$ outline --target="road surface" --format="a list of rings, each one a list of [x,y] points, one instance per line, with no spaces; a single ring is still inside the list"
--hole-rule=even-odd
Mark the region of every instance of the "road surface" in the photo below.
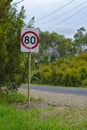
[[[47,86],[43,86],[33,85],[29,88],[31,89],[43,91],[56,93],[63,94],[70,94],[80,96],[87,96],[87,89],[83,88],[67,88],[69,87],[65,88],[66,87],[62,88],[64,87],[59,87]],[[25,84],[20,87],[22,88],[27,89],[28,87],[29,86]]]

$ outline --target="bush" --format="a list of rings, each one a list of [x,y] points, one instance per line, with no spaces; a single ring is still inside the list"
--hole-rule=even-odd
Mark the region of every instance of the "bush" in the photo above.
[[[87,79],[84,79],[82,83],[83,86],[86,87],[87,87]]]
[[[63,85],[63,78],[64,72],[61,70],[57,69],[56,72],[55,81],[56,79],[56,85]]]
[[[80,84],[80,77],[77,71],[73,69],[73,70],[70,71],[69,79],[69,83],[71,87],[72,86],[78,87]]]
[[[11,93],[7,94],[7,99],[8,103],[12,103],[19,102],[27,101],[27,96],[21,94],[15,93]]]
[[[27,96],[17,93],[7,93],[7,94],[2,91],[0,91],[0,103],[11,103],[20,102],[27,101]]]
[[[67,71],[65,71],[63,79],[64,81],[64,86],[69,86],[70,73],[69,71],[71,70],[67,69]]]
[[[86,66],[83,66],[79,67],[79,69],[80,79],[83,80],[87,77],[87,70]]]
[[[63,59],[61,58],[54,62],[52,62],[50,63],[49,61],[49,65],[45,65],[45,64],[40,66],[39,73],[36,73],[34,76],[33,74],[32,81],[33,81],[44,84],[58,85],[65,86],[73,86],[71,87],[76,86],[76,87],[81,86],[86,86],[87,80],[86,82],[87,74],[87,64],[86,62],[87,58],[86,54],[81,54],[83,55],[72,57],[74,58],[69,58]]]
[[[49,83],[47,84],[51,83],[52,74],[52,70],[50,66],[48,65],[44,65],[46,66],[41,66],[40,69],[41,82],[44,83]]]
[[[73,69],[69,69],[69,67],[66,72],[65,71],[63,79],[64,81],[64,86],[72,86],[72,87],[76,86],[76,87],[80,85],[80,74],[79,76],[78,70]]]
[[[41,77],[40,79],[41,75],[40,77],[40,72],[39,71],[35,73],[34,73],[32,77],[31,78],[31,83],[40,83]]]

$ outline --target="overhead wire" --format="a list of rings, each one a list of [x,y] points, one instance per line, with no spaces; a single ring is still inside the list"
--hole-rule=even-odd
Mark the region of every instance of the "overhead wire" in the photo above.
[[[63,17],[64,16],[68,14],[69,12],[70,14],[72,10],[73,11],[75,9],[80,8],[78,7],[82,6],[82,3],[81,5],[77,5],[77,6],[61,14],[55,17],[45,21],[45,22],[40,23],[39,26],[45,24],[45,25],[54,21],[58,19],[57,18]],[[84,3],[85,3],[85,2],[84,1]]]
[[[36,20],[39,21],[40,21],[44,19],[45,18],[46,18],[60,10],[64,8],[70,4],[74,1],[76,0],[72,0],[66,3],[60,7],[47,14],[46,15],[41,17],[38,19]]]
[[[87,19],[87,13],[85,16],[84,14],[84,19],[82,15],[82,18],[80,17],[76,19],[75,19],[71,22],[70,23],[72,26],[73,22],[76,24],[77,24],[84,20],[85,19]]]
[[[61,10],[72,3],[72,2],[76,0],[72,0],[66,3],[60,7],[51,12],[44,16],[36,20],[38,21],[35,22],[42,21],[44,19],[45,19],[50,16],[54,14],[58,11]],[[62,20],[54,25],[49,27],[48,29],[47,27],[47,30],[51,28],[51,29],[59,24],[60,24],[68,20],[80,12],[82,9],[87,8],[87,6],[84,7],[70,16],[63,20]],[[54,20],[56,20],[56,18],[61,17],[68,13],[69,11],[65,12],[67,13],[63,13],[63,14],[58,16],[54,18],[53,18],[52,22]],[[11,5],[15,5],[19,4],[25,0],[22,0],[13,4]],[[78,23],[79,22],[83,20],[84,19],[79,19]],[[51,20],[46,21],[48,22],[52,21]],[[73,8],[74,10],[77,6]],[[70,9],[71,12],[73,10]],[[46,22],[42,23],[43,24]]]
[[[68,25],[68,27],[72,27],[72,26],[74,22],[76,26],[77,23],[79,27],[79,23],[85,20],[87,21],[87,17],[86,18],[85,16],[86,16],[87,16],[87,15],[86,15],[85,15],[84,18],[80,19],[82,18],[76,19],[75,18],[72,22],[71,21]],[[58,27],[55,29],[53,29],[53,31],[57,31]],[[87,27],[87,24],[82,25],[84,24],[80,25],[81,26],[85,26],[86,25]],[[65,31],[64,27],[63,29],[62,27],[62,32],[64,30]],[[67,25],[67,24],[63,25],[67,27]],[[60,26],[59,25],[59,27],[60,27]]]
[[[87,21],[87,17],[86,16],[87,16],[87,14],[86,15],[84,15],[84,17],[82,16],[82,18],[81,17],[78,18],[78,17],[72,21],[68,25],[67,24],[64,24],[63,26],[60,27],[60,26],[59,27],[56,27],[56,29],[53,29],[53,31],[57,32],[58,31],[58,28],[60,30],[59,28],[61,28],[62,34],[66,30],[73,27],[74,30],[74,27],[72,26],[74,22],[74,26],[77,25],[77,28],[84,27],[84,28],[87,28],[87,23],[86,22]],[[85,21],[85,23],[83,22],[83,24],[80,23],[80,22]],[[66,27],[66,29],[65,28]],[[80,24],[79,23],[80,23]],[[62,27],[62,28],[61,27]],[[52,31],[52,30],[51,31]]]
[[[84,9],[87,8],[87,4],[85,7],[81,8],[81,9],[70,16],[66,18],[63,20],[62,20],[54,25],[47,28],[47,30],[48,30],[58,25],[59,24],[60,24],[70,19],[74,16],[81,12],[83,8]]]

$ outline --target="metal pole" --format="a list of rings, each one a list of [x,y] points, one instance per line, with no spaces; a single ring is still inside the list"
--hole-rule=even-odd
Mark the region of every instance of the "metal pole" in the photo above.
[[[29,66],[28,71],[28,107],[30,110],[30,86],[31,74],[31,52],[29,52],[28,55],[28,62]]]

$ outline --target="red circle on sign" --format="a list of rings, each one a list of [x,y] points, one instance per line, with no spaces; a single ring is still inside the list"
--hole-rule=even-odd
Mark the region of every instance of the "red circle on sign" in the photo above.
[[[37,34],[35,32],[31,31],[28,31],[26,32],[22,35],[21,40],[23,46],[28,49],[32,49],[36,48],[39,42],[39,38]],[[23,40],[24,36],[27,34],[30,33],[36,36],[37,40],[34,46],[30,47],[26,46]]]

